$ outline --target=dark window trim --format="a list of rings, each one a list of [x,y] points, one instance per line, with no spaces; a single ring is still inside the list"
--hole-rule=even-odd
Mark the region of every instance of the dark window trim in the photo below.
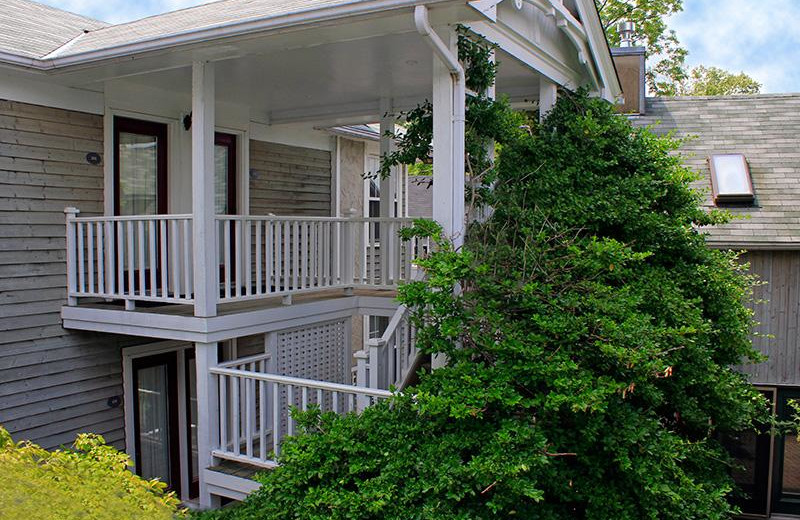
[[[135,464],[137,473],[141,472],[141,426],[139,420],[139,398],[138,394],[139,382],[138,370],[161,365],[167,365],[167,393],[169,428],[168,440],[169,444],[170,470],[170,490],[175,491],[179,497],[181,493],[181,471],[178,410],[177,350],[166,353],[132,359],[132,369],[134,429],[134,439],[136,455]]]
[[[122,132],[153,136],[157,138],[157,214],[168,214],[168,126],[164,123],[148,121],[119,116],[114,116],[113,125],[113,153],[114,215],[120,215],[120,169],[119,136]]]
[[[236,158],[237,154],[237,136],[232,134],[217,132],[215,134],[215,146],[224,146],[228,148],[228,167],[227,190],[227,198],[228,214],[233,215],[237,214],[237,162]]]

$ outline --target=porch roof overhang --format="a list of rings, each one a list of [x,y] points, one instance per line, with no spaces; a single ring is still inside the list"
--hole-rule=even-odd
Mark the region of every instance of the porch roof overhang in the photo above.
[[[603,53],[603,49],[567,49],[562,55],[519,31],[497,22],[497,13],[485,13],[480,3],[461,0],[374,0],[344,2],[307,0],[306,4],[321,5],[300,11],[202,27],[173,34],[164,34],[97,48],[73,42],[39,59],[0,53],[0,63],[10,77],[46,79],[48,83],[100,94],[116,82],[124,82],[128,88],[156,89],[189,101],[191,94],[191,64],[197,61],[216,62],[216,102],[238,105],[248,110],[252,121],[271,124],[307,121],[322,125],[350,124],[376,121],[387,98],[394,112],[410,109],[431,96],[432,54],[414,27],[413,10],[416,5],[427,5],[433,26],[469,24],[498,44],[497,58],[501,65],[497,83],[497,93],[508,95],[513,102],[538,100],[539,79],[542,75],[559,84],[572,88],[589,83],[608,99],[609,74],[596,72],[604,57],[591,56],[582,63],[576,56]],[[558,36],[558,19],[552,18],[546,37]],[[517,15],[511,2],[505,2],[504,12]],[[592,0],[575,0],[569,5],[582,4]],[[596,17],[596,10],[581,16]],[[611,79],[617,84],[612,63]],[[531,16],[523,10],[518,16]]]

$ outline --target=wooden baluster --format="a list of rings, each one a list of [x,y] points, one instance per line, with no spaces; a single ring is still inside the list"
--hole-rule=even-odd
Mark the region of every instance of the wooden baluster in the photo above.
[[[193,274],[192,237],[192,231],[191,227],[193,223],[191,219],[185,219],[183,222],[183,266],[184,280],[185,298],[190,300],[193,296]]]
[[[96,236],[96,253],[97,275],[97,294],[105,294],[105,272],[104,249],[104,240],[103,223],[99,221],[95,222]]]
[[[159,220],[159,236],[160,258],[160,293],[163,300],[169,297],[168,290],[168,267],[169,252],[167,246],[167,220],[163,218]]]
[[[148,222],[148,226],[147,235],[149,247],[150,286],[150,297],[157,297],[157,289],[156,285],[158,260],[156,254],[157,249],[156,244],[157,239],[155,229],[156,231],[155,220],[151,219]]]
[[[286,291],[293,289],[291,282],[291,275],[290,271],[291,267],[291,236],[290,221],[283,221],[283,284]]]
[[[109,297],[113,296],[116,292],[115,267],[114,263],[117,255],[116,250],[116,239],[114,235],[114,223],[110,221],[105,221],[105,242],[106,246],[105,250],[106,270],[106,280],[107,284],[106,293]]]
[[[144,221],[140,220],[136,220],[137,234],[137,242],[138,264],[138,271],[139,289],[138,293],[141,297],[146,295],[146,269],[147,267],[145,253],[146,249],[146,245],[144,229]]]
[[[267,409],[267,401],[266,382],[262,380],[258,380],[259,396],[259,412],[258,416],[259,420],[259,458],[262,460],[266,460],[266,453]]]
[[[280,453],[280,443],[282,431],[281,427],[280,404],[280,388],[278,384],[279,383],[271,382],[273,401],[272,433],[273,441],[273,451],[277,459]]]
[[[309,226],[308,222],[301,222],[301,263],[302,271],[300,274],[300,288],[302,289],[309,286],[308,278],[309,256],[309,243],[308,245]]]
[[[301,410],[303,411],[307,411],[308,405],[308,389],[306,386],[302,386],[304,387],[301,387]]]
[[[86,252],[87,272],[87,293],[94,293],[94,231],[91,221],[86,222],[87,246]]]
[[[242,251],[243,247],[242,226],[242,221],[238,219],[234,221],[234,228],[235,234],[233,248],[234,246],[234,256],[235,262],[233,267],[233,271],[235,276],[235,293],[237,297],[242,296],[243,272],[244,267],[243,264]]]
[[[266,260],[265,271],[265,292],[268,294],[273,291],[274,277],[274,264],[273,260],[274,256],[274,229],[273,222],[268,219],[265,223],[265,256]]]
[[[181,294],[181,279],[179,265],[180,253],[178,239],[178,224],[177,220],[170,220],[169,225],[169,229],[171,246],[172,274],[172,293],[174,298],[180,298]]]
[[[223,263],[224,277],[224,297],[227,299],[231,298],[231,271],[232,267],[231,262],[231,250],[230,221],[226,219],[227,220],[223,220],[223,253],[224,259]]]
[[[248,457],[253,457],[253,442],[254,420],[253,413],[255,405],[253,392],[251,384],[253,380],[243,378],[245,382],[245,408],[246,418],[245,422],[246,432],[246,453]]]
[[[299,280],[300,257],[299,250],[300,243],[299,230],[299,224],[297,220],[292,223],[292,288],[295,290],[300,289]]]
[[[134,248],[134,232],[133,221],[128,220],[126,223],[126,238],[128,253],[128,294],[133,297],[136,293],[135,284],[135,263],[136,252]]]
[[[228,402],[227,391],[228,383],[227,385],[228,376],[221,374],[219,376],[219,415],[220,425],[219,429],[220,441],[220,447],[222,451],[230,451],[227,449],[228,439],[228,430],[229,426],[227,406]]]
[[[255,284],[255,294],[259,295],[263,294],[262,287],[262,222],[259,220],[255,220],[255,273],[256,277]],[[263,450],[262,452],[261,451],[263,457]]]
[[[82,222],[76,221],[77,239],[77,263],[78,283],[77,285],[78,293],[85,293],[85,269],[84,252],[85,248],[84,241],[84,234]]]
[[[240,396],[240,377],[238,376],[232,378],[231,394],[232,398],[231,408],[232,414],[232,431],[233,453],[238,456],[241,452],[241,442],[240,423],[241,419]]]
[[[295,421],[291,413],[291,408],[294,404],[294,386],[290,384],[287,387],[287,404],[286,408],[287,420],[287,435],[292,436],[295,434]]]
[[[127,289],[124,278],[125,274],[126,242],[124,230],[124,225],[122,221],[117,221],[115,226],[116,230],[116,237],[115,242],[117,246],[116,258],[117,268],[117,282],[118,286],[117,293],[120,295],[124,295],[127,293]]]

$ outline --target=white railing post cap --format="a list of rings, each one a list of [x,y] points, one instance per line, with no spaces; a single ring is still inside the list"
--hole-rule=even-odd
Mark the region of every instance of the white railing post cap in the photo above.
[[[364,350],[359,350],[354,353],[353,356],[356,359],[368,359],[369,357],[369,353]]]
[[[65,214],[74,216],[80,213],[80,210],[74,207],[67,207],[63,210]]]

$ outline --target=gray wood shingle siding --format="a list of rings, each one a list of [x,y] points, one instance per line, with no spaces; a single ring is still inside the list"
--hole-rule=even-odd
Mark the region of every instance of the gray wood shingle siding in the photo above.
[[[110,408],[107,402],[110,397],[122,395],[121,337],[69,331],[62,328],[59,312],[65,301],[66,287],[64,207],[77,206],[84,214],[100,214],[103,209],[103,167],[88,165],[85,157],[88,152],[103,153],[103,120],[100,116],[0,100],[0,422],[17,439],[30,439],[48,448],[70,443],[78,432],[98,432],[120,448],[123,444],[123,407]]]
[[[754,96],[736,96],[709,98],[647,98],[647,116],[631,118],[635,125],[652,125],[656,133],[676,132],[676,137],[690,137],[679,149],[685,164],[703,176],[696,186],[706,191],[706,205],[711,205],[709,170],[706,159],[710,154],[743,153],[749,163],[756,199],[754,207],[728,208],[733,214],[750,217],[708,229],[710,245],[717,247],[785,249],[800,248],[800,135],[800,94],[769,94]]]
[[[753,339],[753,344],[759,351],[768,355],[768,361],[755,365],[751,365],[741,368],[755,384],[800,385],[800,338],[798,331],[800,316],[800,251],[752,251],[744,255],[743,259],[750,262],[750,271],[759,275],[764,284],[756,287],[754,297],[764,302],[754,305],[754,319],[760,324],[754,329],[757,333]]]
[[[271,213],[278,215],[331,216],[331,153],[328,151],[250,140],[250,214],[255,215],[265,215]]]

